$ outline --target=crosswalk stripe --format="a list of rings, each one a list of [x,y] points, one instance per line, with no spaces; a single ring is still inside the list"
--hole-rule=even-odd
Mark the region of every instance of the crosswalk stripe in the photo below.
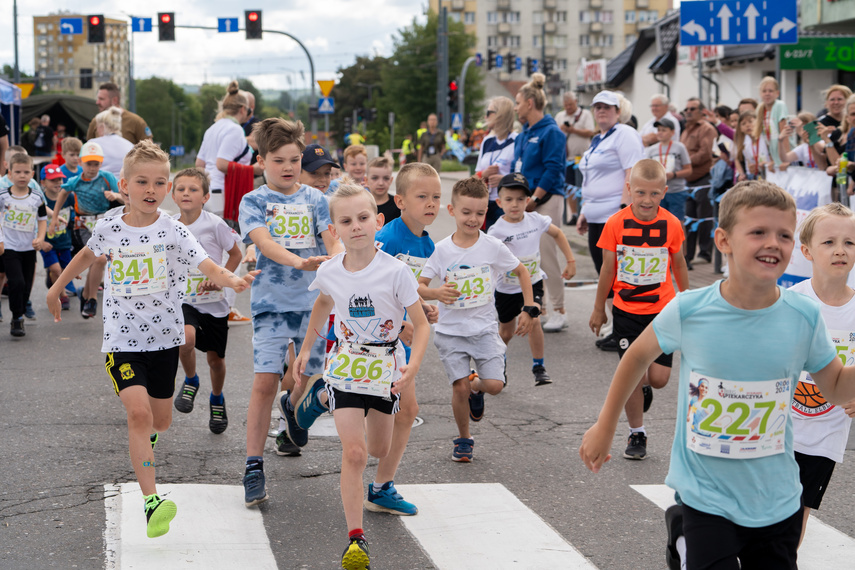
[[[801,570],[847,570],[852,568],[855,557],[855,539],[822,522],[815,516],[811,514],[803,542],[798,553],[798,565]],[[675,503],[674,496],[674,491],[665,485],[630,485],[634,490],[664,510]]]
[[[397,485],[400,493],[419,507],[418,516],[401,518],[406,528],[417,540],[439,570],[472,570],[514,567],[538,568],[591,569],[597,568],[551,527],[502,485],[495,484]]]
[[[118,485],[105,485],[106,535],[106,566],[108,570],[140,569],[221,568],[252,568],[256,570],[277,570],[276,564],[259,509],[247,509],[244,505],[244,491],[242,486],[187,484],[158,484],[159,495],[174,501],[178,507],[178,513],[166,535],[153,539],[146,537],[146,523],[141,492],[138,483],[125,483]]]

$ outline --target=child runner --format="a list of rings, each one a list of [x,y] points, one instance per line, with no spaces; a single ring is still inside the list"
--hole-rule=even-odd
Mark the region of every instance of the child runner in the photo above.
[[[307,335],[312,306],[317,296],[309,287],[321,262],[330,258],[322,253],[322,245],[331,256],[341,251],[340,243],[331,237],[327,200],[321,192],[300,182],[304,129],[301,122],[289,122],[279,118],[270,118],[255,124],[253,134],[259,150],[258,162],[265,171],[267,184],[245,195],[241,201],[239,221],[245,243],[254,243],[257,248],[257,268],[263,271],[252,287],[251,307],[253,330],[254,378],[247,417],[247,455],[244,481],[246,506],[253,506],[267,500],[262,455],[270,421],[270,413],[283,372],[289,341],[301,342]],[[300,448],[306,445],[309,434],[298,426],[294,418],[294,405],[302,391],[279,394],[278,403],[286,421],[290,440]],[[308,374],[322,373],[324,361],[324,341],[311,337],[311,357],[307,365]],[[286,375],[286,383],[293,384],[290,375]]]
[[[361,570],[370,568],[369,552],[363,529],[363,477],[368,453],[376,457],[386,457],[392,443],[394,418],[402,391],[415,391],[406,386],[413,384],[427,346],[430,329],[421,306],[416,280],[406,265],[375,247],[375,233],[382,225],[372,196],[359,184],[345,178],[330,199],[330,215],[333,221],[333,237],[342,240],[346,251],[320,266],[310,289],[321,291],[313,307],[306,338],[294,364],[295,383],[301,383],[300,377],[311,357],[311,343],[317,331],[323,329],[332,308],[336,309],[336,348],[324,373],[327,397],[342,445],[341,494],[348,530],[349,543],[342,556],[342,569]],[[406,308],[414,325],[411,359],[407,362],[399,335]]]
[[[46,234],[47,220],[46,206],[41,194],[33,192],[29,185],[33,175],[33,165],[32,158],[22,152],[11,155],[8,161],[11,186],[0,191],[0,225],[4,227],[5,243],[5,252],[3,256],[3,263],[8,284],[9,307],[12,314],[10,334],[15,337],[25,337],[24,316],[32,288],[36,264],[36,251],[41,249]]]
[[[43,260],[44,266],[47,271],[46,284],[48,289],[72,259],[71,229],[73,229],[74,215],[74,204],[75,198],[73,194],[69,194],[64,204],[57,206],[56,201],[63,181],[65,177],[60,166],[49,164],[42,169],[41,179],[47,207],[60,210],[59,217],[59,225],[53,234],[48,233],[40,252]],[[64,291],[60,298],[62,310],[69,310],[69,300],[67,295]]]
[[[49,309],[58,323],[61,317],[59,298],[66,283],[89,266],[101,255],[106,255],[110,262],[104,297],[104,331],[102,351],[106,353],[106,368],[114,389],[126,408],[130,458],[143,495],[148,537],[152,538],[166,534],[177,510],[175,503],[158,497],[155,482],[154,446],[158,433],[166,430],[171,422],[172,397],[179,358],[179,348],[185,341],[181,303],[186,285],[186,267],[198,268],[217,285],[243,291],[254,278],[250,273],[242,279],[213,262],[193,235],[179,222],[157,210],[169,191],[169,156],[147,139],[137,144],[125,157],[122,183],[129,195],[129,212],[123,216],[98,221],[88,243],[66,268],[48,292],[47,299]]]
[[[61,156],[65,162],[60,167],[67,180],[79,175],[80,152],[82,147],[82,142],[77,137],[67,137],[62,140],[62,149]]]
[[[393,195],[388,194],[393,178],[393,161],[387,157],[381,156],[371,160],[367,167],[366,186],[373,196],[377,205],[378,212],[384,216],[384,225],[401,216],[401,211],[397,205]]]
[[[537,311],[527,311],[530,317],[538,321],[533,324],[529,340],[533,361],[532,370],[536,387],[552,383],[544,365],[544,333],[538,322],[542,310],[543,280],[547,275],[540,269],[540,237],[545,233],[553,238],[567,261],[562,274],[562,279],[571,279],[576,273],[575,260],[567,238],[559,228],[551,223],[551,218],[535,212],[527,212],[526,207],[531,200],[532,192],[525,177],[519,173],[509,173],[499,180],[496,204],[503,214],[488,230],[488,234],[503,242],[526,268],[532,282],[533,298]],[[496,286],[495,301],[499,323],[499,333],[506,346],[513,337],[517,318],[523,309],[524,303],[519,277],[513,271],[500,276]],[[505,382],[507,382],[507,359],[505,355]]]
[[[435,343],[453,389],[452,408],[460,436],[453,441],[452,460],[460,462],[471,462],[474,443],[470,433],[469,420],[480,422],[484,414],[484,392],[495,396],[504,388],[504,356],[506,348],[499,335],[494,299],[494,290],[499,275],[515,270],[519,278],[525,304],[515,334],[527,335],[532,326],[531,313],[538,314],[533,298],[531,280],[525,267],[499,240],[480,231],[488,208],[488,189],[481,179],[472,177],[455,182],[448,211],[456,221],[456,232],[440,241],[425,266],[419,279],[421,297],[440,299],[439,318],[436,328]],[[443,284],[438,288],[430,288],[429,284],[435,276]],[[477,376],[470,377],[470,360],[475,360]]]
[[[656,134],[658,142],[644,149],[646,157],[650,159],[658,160],[665,170],[667,191],[662,197],[661,206],[672,214],[682,223],[685,219],[685,208],[688,195],[686,188],[686,180],[692,173],[691,160],[687,148],[678,140],[674,140],[676,125],[669,119],[663,118],[653,123],[657,130]]]
[[[185,344],[180,347],[179,356],[186,377],[174,400],[175,409],[183,413],[190,413],[193,409],[196,394],[199,388],[199,378],[196,372],[196,348],[207,354],[212,389],[209,400],[209,429],[215,434],[223,433],[229,424],[222,392],[226,374],[225,354],[228,337],[228,327],[229,304],[222,289],[204,276],[198,269],[190,269],[182,310],[184,318]],[[205,171],[195,168],[187,168],[174,176],[172,196],[181,212],[177,219],[197,238],[212,259],[222,260],[226,251],[228,258],[224,265],[226,270],[234,272],[241,262],[240,236],[219,217],[202,209],[210,197],[209,179]]]
[[[363,183],[365,178],[367,162],[367,152],[365,148],[362,144],[352,144],[345,149],[343,154],[342,167],[342,175],[346,174],[359,183]],[[334,177],[326,193],[329,197],[336,190],[341,179]]]
[[[848,208],[837,202],[814,209],[801,224],[799,237],[803,254],[812,263],[812,278],[795,285],[790,289],[804,294],[818,302],[832,341],[844,364],[854,364],[851,348],[855,318],[855,291],[847,285],[847,279],[855,261],[855,214]],[[837,462],[842,464],[847,443],[851,421],[845,408],[852,408],[853,401],[844,406],[836,406],[825,400],[809,374],[803,372],[799,379],[791,410],[795,457],[799,465],[804,515],[799,544],[803,538],[811,509],[818,509]]]
[[[775,284],[787,267],[794,244],[796,206],[792,196],[769,182],[753,181],[735,185],[723,198],[714,242],[727,258],[729,278],[704,288],[680,293],[638,337],[619,364],[597,423],[585,434],[579,453],[586,466],[596,473],[608,459],[620,411],[651,364],[662,353],[681,352],[676,429],[666,483],[676,491],[682,506],[688,568],[739,568],[786,568],[795,568],[803,514],[797,462],[793,454],[793,428],[789,408],[800,372],[807,369],[827,400],[838,405],[855,398],[855,367],[844,368],[831,342],[818,305],[803,295],[782,289]],[[707,416],[694,428],[688,402],[704,381],[710,386],[699,408]]]
[[[672,273],[680,291],[688,289],[688,271],[682,249],[684,238],[682,227],[676,217],[659,205],[666,191],[666,171],[656,159],[642,159],[633,166],[627,186],[632,200],[630,205],[609,218],[598,243],[603,252],[604,261],[600,276],[594,308],[589,325],[595,335],[606,321],[605,301],[610,291],[614,290],[614,304],[613,311],[615,336],[618,340],[618,355],[622,359],[628,348],[656,316],[675,296]],[[624,458],[640,460],[645,459],[647,439],[643,419],[646,401],[652,400],[652,388],[663,388],[668,382],[672,365],[672,354],[659,354],[646,372],[627,402],[625,407],[630,433]]]
[[[339,168],[338,163],[334,161],[332,157],[328,151],[320,145],[316,144],[310,144],[304,150],[302,156],[300,182],[317,189],[325,194],[331,183],[331,172],[334,167]]]

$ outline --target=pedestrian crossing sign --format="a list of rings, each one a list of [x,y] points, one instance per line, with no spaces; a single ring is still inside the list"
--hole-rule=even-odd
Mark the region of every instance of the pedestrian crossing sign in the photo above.
[[[453,113],[452,118],[451,128],[455,130],[462,129],[463,125],[462,124],[462,117],[460,113]]]
[[[334,114],[334,97],[320,97],[318,104],[318,114]]]

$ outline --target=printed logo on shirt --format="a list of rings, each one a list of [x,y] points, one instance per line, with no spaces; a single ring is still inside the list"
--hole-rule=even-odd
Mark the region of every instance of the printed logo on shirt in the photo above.
[[[539,139],[539,137],[537,136],[532,136],[528,141],[528,143],[534,143],[534,144],[538,143]]]
[[[509,234],[503,241],[503,243],[512,243],[514,238],[514,236],[510,236]]]
[[[121,374],[122,380],[128,380],[132,379],[135,375],[130,363],[125,363],[120,366],[119,370]]]
[[[355,318],[370,317],[375,316],[375,308],[369,294],[364,297],[358,297],[355,295],[351,296],[349,303],[349,312],[350,316]]]

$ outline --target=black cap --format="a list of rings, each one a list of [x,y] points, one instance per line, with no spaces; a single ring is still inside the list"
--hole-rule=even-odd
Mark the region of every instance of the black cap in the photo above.
[[[661,126],[669,129],[675,132],[675,124],[671,120],[666,118],[662,118],[653,123],[653,127],[657,127]]]
[[[323,165],[329,164],[337,168],[341,168],[337,162],[335,162],[329,152],[320,145],[316,144],[311,144],[306,147],[302,154],[301,168],[309,172],[314,172]]]
[[[498,189],[507,188],[517,188],[523,190],[527,196],[531,196],[532,192],[525,176],[520,173],[510,173],[503,176],[498,185]]]

